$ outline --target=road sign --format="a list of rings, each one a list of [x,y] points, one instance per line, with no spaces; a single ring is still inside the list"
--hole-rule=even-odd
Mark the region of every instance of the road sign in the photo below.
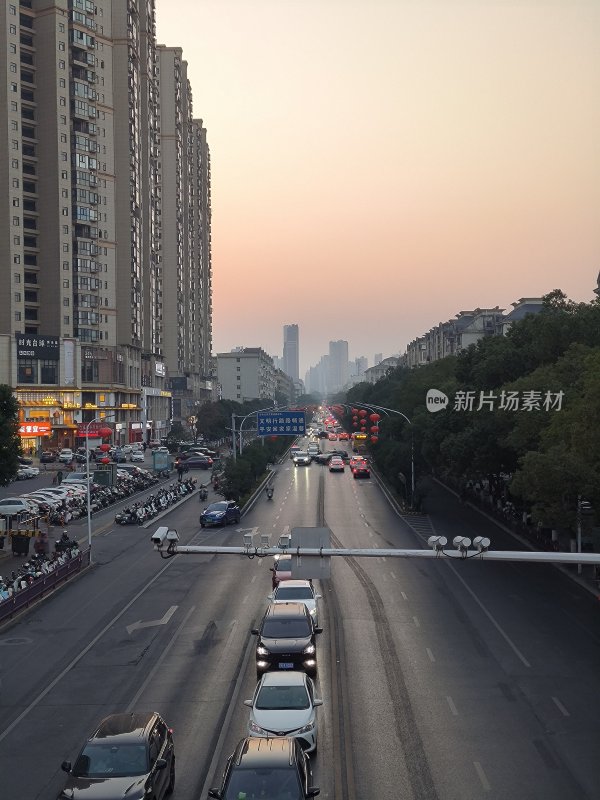
[[[305,411],[274,411],[272,412],[257,412],[258,436],[281,435],[297,436],[305,433]]]

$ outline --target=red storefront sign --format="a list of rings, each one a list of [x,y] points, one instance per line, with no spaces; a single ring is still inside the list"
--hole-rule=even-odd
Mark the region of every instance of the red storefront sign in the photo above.
[[[43,436],[49,436],[52,432],[52,426],[48,423],[24,423],[19,426],[19,435],[23,438]]]

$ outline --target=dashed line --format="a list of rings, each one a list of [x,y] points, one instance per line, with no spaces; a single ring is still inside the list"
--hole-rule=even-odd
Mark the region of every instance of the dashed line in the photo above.
[[[247,595],[242,599],[242,603],[243,605],[247,602],[248,598],[248,595]]]
[[[256,574],[254,575],[253,575],[250,582],[252,583],[256,580],[257,576]]]
[[[453,700],[450,696],[446,696],[446,699],[450,708],[451,712],[454,716],[458,716],[458,712]]]
[[[390,572],[391,577],[395,580],[397,579],[396,574],[395,576],[394,572]]]
[[[369,537],[373,538],[371,537],[373,537],[373,534],[371,530],[370,529],[368,533]]]
[[[478,762],[473,762],[474,766],[483,788],[483,790],[487,792],[491,790],[490,784],[480,763]]]
[[[406,602],[408,599],[408,598],[405,592],[401,591],[401,595]]]
[[[429,658],[432,663],[435,663],[435,658],[430,648],[426,648],[426,651]]]
[[[552,699],[555,704],[560,711],[565,717],[569,717],[570,715],[569,711],[568,711],[558,698],[553,696]]]
[[[420,623],[417,617],[415,616],[413,616],[413,620],[415,625],[415,627],[419,628],[420,627]]]

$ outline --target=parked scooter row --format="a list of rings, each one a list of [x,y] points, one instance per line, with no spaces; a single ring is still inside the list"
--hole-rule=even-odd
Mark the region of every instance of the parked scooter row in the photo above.
[[[33,555],[16,571],[12,571],[10,576],[0,577],[0,603],[7,601],[15,594],[29,587],[41,578],[53,572],[59,567],[76,557],[80,554],[79,546],[76,540],[70,540],[65,532],[62,538],[55,543],[55,553],[50,555],[38,554]]]
[[[123,509],[123,511],[115,515],[115,523],[122,525],[136,524],[141,525],[148,520],[153,518],[166,509],[193,491],[196,484],[196,479],[189,478],[184,481],[174,483],[157,491],[156,493],[133,505]]]

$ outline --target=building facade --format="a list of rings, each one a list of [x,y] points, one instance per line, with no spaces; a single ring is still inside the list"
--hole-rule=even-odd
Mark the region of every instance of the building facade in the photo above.
[[[217,379],[219,384],[221,399],[233,400],[240,403],[248,400],[257,399],[275,400],[276,372],[273,360],[263,349],[259,348],[240,348],[230,352],[217,354]]]
[[[299,328],[297,324],[284,325],[283,332],[284,336],[283,351],[283,371],[294,380],[299,380]]]

